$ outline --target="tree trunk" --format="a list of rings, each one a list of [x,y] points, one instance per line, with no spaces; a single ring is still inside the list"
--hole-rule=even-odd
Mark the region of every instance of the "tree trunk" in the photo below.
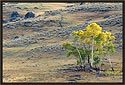
[[[108,53],[108,57],[109,63],[111,67],[112,71],[114,71],[113,65],[112,65],[109,52]]]
[[[93,66],[93,52],[94,48],[93,50],[94,46],[94,37],[92,35],[92,50],[91,57],[92,55],[91,60],[91,66]]]
[[[88,56],[88,62],[91,69],[92,67],[90,60],[90,56]]]
[[[109,63],[111,67],[112,71],[114,71],[113,65],[112,65],[109,52],[108,50],[108,57],[107,55],[109,62]],[[108,41],[109,43],[109,40]]]
[[[77,46],[77,41],[76,44],[76,49],[79,55],[79,59],[80,59],[81,66],[83,66],[83,61],[80,53]]]

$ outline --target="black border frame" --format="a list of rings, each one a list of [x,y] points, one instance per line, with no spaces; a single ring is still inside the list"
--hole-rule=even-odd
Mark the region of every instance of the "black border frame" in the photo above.
[[[17,85],[17,84],[21,85],[25,84],[29,85],[34,84],[32,85],[36,84],[40,84],[41,85],[41,84],[45,85],[50,84],[54,85],[55,84],[79,84],[84,85],[82,84],[88,85],[88,84],[92,85],[90,84],[101,85],[99,84],[116,85],[114,84],[119,85],[125,85],[125,76],[124,78],[125,72],[125,57],[124,59],[125,53],[124,55],[125,49],[124,43],[125,39],[125,33],[124,35],[125,31],[125,23],[124,25],[125,19],[125,0],[102,0],[104,1],[100,0],[1,0],[0,3],[0,12],[1,10],[0,17],[1,15],[0,22],[1,26],[0,31],[0,42],[1,40],[0,46],[1,48],[0,51],[1,49],[0,53],[1,55],[0,60],[1,64],[0,62],[1,66],[0,64],[1,69],[1,73],[0,71],[1,76],[0,83],[1,83],[0,85],[6,84],[11,85],[11,84],[15,84]],[[35,3],[42,2],[52,3],[50,2],[58,2],[62,3],[67,2],[96,2],[94,3],[98,2],[113,3],[111,2],[116,3],[121,3],[123,4],[122,8],[123,7],[122,11],[123,23],[123,29],[122,27],[123,33],[122,32],[123,37],[123,41],[122,43],[123,45],[122,56],[123,54],[122,58],[123,66],[122,64],[123,68],[123,76],[122,83],[117,82],[113,83],[105,82],[103,82],[105,83],[101,82],[96,83],[98,82],[93,83],[95,82],[85,83],[65,83],[59,82],[61,83],[51,82],[52,83],[48,82],[50,83],[34,82],[15,82],[17,83],[13,82],[11,83],[3,82],[3,77],[2,79],[3,73],[3,68],[2,70],[3,66],[3,41],[2,37],[3,33],[2,26],[3,28],[2,23],[3,18],[2,17],[3,13],[2,10],[3,12],[2,8],[3,10],[2,3],[4,2],[15,2],[26,3],[24,2],[28,3],[33,2]]]

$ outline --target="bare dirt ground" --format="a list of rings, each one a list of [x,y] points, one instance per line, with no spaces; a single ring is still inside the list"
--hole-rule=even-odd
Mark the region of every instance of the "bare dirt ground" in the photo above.
[[[107,71],[105,72],[101,72],[101,74],[105,74],[109,76],[97,77],[96,78],[96,73],[92,72],[83,72],[85,71],[77,72],[69,72],[58,70],[61,69],[68,69],[70,67],[76,66],[76,60],[73,58],[66,58],[65,55],[61,55],[49,54],[45,53],[39,57],[13,57],[15,56],[7,57],[3,58],[3,82],[69,82],[73,81],[80,82],[122,82],[122,75],[120,71],[118,74],[114,74]],[[111,60],[113,60],[113,64],[115,69],[121,70],[122,68],[122,58],[121,54],[117,55],[111,56]],[[80,74],[81,76],[81,78],[73,77],[70,76],[74,74]],[[104,66],[105,69],[110,69],[109,64],[107,63],[105,63]]]

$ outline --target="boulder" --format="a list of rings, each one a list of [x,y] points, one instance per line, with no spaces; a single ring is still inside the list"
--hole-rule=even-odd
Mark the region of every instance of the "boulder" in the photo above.
[[[34,7],[34,9],[40,9],[38,7]]]
[[[108,18],[111,16],[107,15],[103,17],[105,18],[103,19]]]
[[[21,7],[16,7],[17,9],[21,9]]]
[[[15,36],[14,39],[20,38],[19,37],[19,36]]]
[[[24,18],[26,19],[29,18],[34,18],[35,16],[36,15],[32,12],[27,12]]]
[[[16,19],[20,17],[19,13],[17,11],[13,11],[10,16],[10,21],[16,21]]]
[[[42,29],[38,27],[34,27],[34,31],[40,31]]]
[[[3,24],[7,23],[8,21],[4,19],[3,20]]]
[[[26,21],[25,23],[24,21],[24,26],[25,26],[29,27],[33,25],[31,21]]]
[[[8,25],[8,28],[13,29],[17,28],[16,27],[12,25]]]

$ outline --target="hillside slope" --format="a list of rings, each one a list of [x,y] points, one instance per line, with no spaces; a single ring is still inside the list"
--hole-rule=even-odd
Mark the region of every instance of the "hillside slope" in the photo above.
[[[75,58],[65,58],[65,54],[66,52],[62,47],[62,43],[68,39],[70,39],[70,35],[72,31],[77,30],[84,29],[87,24],[94,22],[98,23],[99,25],[103,27],[103,30],[107,31],[111,31],[112,33],[116,38],[114,42],[115,43],[116,53],[115,53],[111,56],[111,60],[113,60],[114,66],[117,68],[122,69],[122,30],[123,26],[122,15],[122,4],[120,3],[82,3],[84,4],[76,3],[8,3],[3,6],[3,55],[4,59],[3,60],[3,80],[6,82],[30,81],[39,82],[62,82],[60,81],[67,82],[68,82],[72,79],[68,76],[73,74],[72,72],[66,73],[68,74],[58,71],[62,68],[67,68],[71,67],[76,65],[76,61]],[[116,81],[121,82],[122,80],[122,76],[118,76],[115,78],[108,76],[103,77],[99,78],[95,78],[95,74],[91,74],[82,72],[79,73],[83,76],[85,75],[86,76],[82,79],[76,81],[81,82],[86,82],[90,80],[90,82],[96,82],[94,81],[101,82],[112,82]],[[10,16],[13,11],[17,11],[20,15],[22,17],[18,17],[15,21],[10,21]],[[29,18],[25,19],[25,14],[30,11],[34,13],[36,17],[32,18]],[[109,67],[106,62],[104,66],[104,67],[109,68]]]

